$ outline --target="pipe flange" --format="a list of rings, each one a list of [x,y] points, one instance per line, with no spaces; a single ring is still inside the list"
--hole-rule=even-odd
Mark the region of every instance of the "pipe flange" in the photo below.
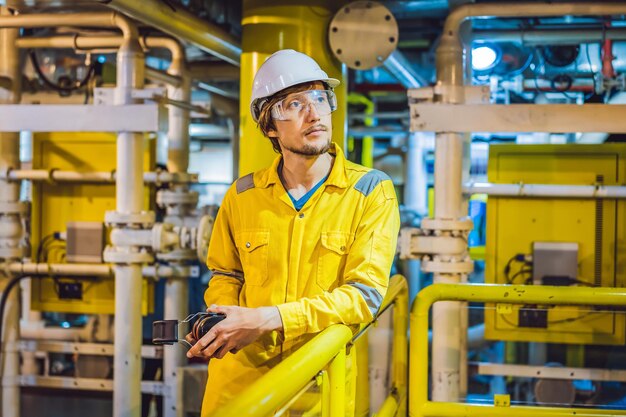
[[[29,202],[20,201],[18,202],[0,202],[0,215],[7,214],[21,214],[23,215],[29,213]]]
[[[169,262],[192,261],[197,260],[197,255],[195,250],[187,249],[179,249],[170,252],[164,253],[157,253],[156,256],[158,260]]]
[[[469,218],[456,219],[452,220],[444,219],[428,218],[424,218],[421,222],[421,229],[427,231],[471,231],[474,226],[472,220]]]
[[[103,254],[103,258],[104,262],[108,263],[117,264],[142,264],[151,263],[155,260],[151,253],[145,252],[134,252],[118,251],[115,247],[107,246]]]
[[[422,261],[422,271],[427,273],[462,274],[471,274],[474,270],[474,265],[473,261],[469,260],[462,261],[446,262],[439,260],[432,260],[424,258]]]
[[[109,226],[139,225],[145,228],[151,227],[155,222],[155,213],[151,211],[145,211],[138,213],[122,213],[115,211],[107,211],[105,214],[105,224]]]
[[[21,259],[25,257],[27,253],[27,249],[22,247],[12,247],[8,248],[0,248],[0,259]]]
[[[206,215],[201,218],[197,228],[196,237],[196,249],[198,260],[201,262],[205,262],[207,258],[208,252],[208,247],[212,232],[214,221],[213,217],[209,215]]]
[[[162,190],[157,193],[157,204],[159,207],[163,207],[182,204],[189,205],[197,205],[199,200],[199,196],[198,192],[194,191],[170,190]]]

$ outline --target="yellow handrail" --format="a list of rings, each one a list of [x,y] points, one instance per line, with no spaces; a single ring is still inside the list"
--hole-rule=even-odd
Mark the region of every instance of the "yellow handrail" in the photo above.
[[[322,412],[328,411],[330,417],[345,417],[345,372],[346,346],[352,342],[353,334],[349,327],[337,324],[327,328],[255,382],[233,401],[215,411],[210,417],[257,417],[271,415],[303,389],[313,379],[319,375],[329,389],[329,396],[322,400]],[[405,278],[397,274],[390,281],[389,289],[382,303],[381,312],[394,302],[394,342],[392,355],[393,361],[393,391],[388,402],[385,415],[390,416],[395,415],[395,409],[406,409],[407,348],[408,291]]]
[[[591,409],[525,406],[497,407],[491,405],[442,402],[433,402],[428,400],[428,316],[432,304],[438,301],[460,301],[494,303],[558,305],[590,305],[617,306],[626,305],[626,288],[600,288],[473,284],[434,284],[422,290],[413,305],[410,317],[411,340],[410,347],[410,359],[409,416],[414,417],[457,417],[500,416],[505,415],[515,417],[529,416],[538,417],[555,417],[623,415],[623,410]]]

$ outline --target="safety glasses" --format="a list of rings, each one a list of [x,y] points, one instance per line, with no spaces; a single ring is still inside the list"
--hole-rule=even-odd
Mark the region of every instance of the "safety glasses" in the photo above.
[[[332,90],[308,90],[298,93],[292,94],[274,105],[271,110],[272,119],[283,121],[293,120],[298,118],[305,114],[305,111],[309,111],[311,105],[315,107],[316,113],[320,116],[326,116],[336,110],[337,106],[336,96]]]

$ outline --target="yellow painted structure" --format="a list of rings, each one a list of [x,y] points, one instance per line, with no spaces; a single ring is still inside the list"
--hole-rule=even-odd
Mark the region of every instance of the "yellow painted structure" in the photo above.
[[[32,188],[32,256],[34,262],[41,239],[55,232],[65,231],[67,222],[77,221],[92,222],[102,222],[106,211],[115,210],[115,184],[54,183],[34,182]],[[114,171],[116,166],[116,138],[115,134],[99,133],[43,133],[34,135],[33,144],[33,169],[54,169],[79,172]],[[83,281],[83,300],[61,300],[57,293],[54,280],[46,278],[32,281],[32,310],[90,314],[114,314],[114,281],[112,277]],[[144,278],[143,288],[143,314],[147,313],[153,309],[153,282]],[[154,170],[155,162],[155,141],[147,138],[145,145],[144,171]],[[63,251],[59,244],[53,244],[47,260],[51,263],[64,263]],[[154,201],[152,187],[145,187],[145,210],[149,209],[150,201]]]
[[[506,283],[504,269],[509,259],[519,253],[530,254],[534,241],[578,242],[578,279],[592,285],[607,287],[623,287],[626,283],[626,269],[616,267],[626,262],[626,253],[617,246],[626,239],[626,200],[596,199],[505,197],[489,196],[487,208],[486,283]],[[623,185],[626,181],[626,146],[619,144],[600,145],[491,145],[488,172],[490,183],[591,185],[601,183],[605,185]],[[626,323],[622,314],[592,312],[589,308],[561,307],[548,309],[547,328],[518,327],[518,304],[507,309],[487,309],[485,313],[485,336],[490,339],[580,344],[624,344]],[[521,275],[514,280],[513,284],[523,284],[529,275]],[[510,276],[518,272],[519,266],[514,264]],[[588,300],[590,304],[595,304],[595,300]]]
[[[338,108],[333,114],[333,140],[345,150],[347,75],[346,67],[334,58],[328,47],[327,36],[328,25],[334,14],[343,3],[325,0],[279,2],[268,0],[243,0],[240,100],[240,116],[239,169],[240,176],[269,166],[276,156],[268,139],[264,137],[251,117],[249,107],[254,75],[265,59],[278,50],[290,48],[311,56],[329,76],[340,80],[341,84],[335,90],[338,101]]]
[[[429,345],[428,341],[429,321],[429,313],[433,304],[439,301],[458,301],[480,303],[502,304],[579,305],[591,304],[601,306],[626,306],[626,289],[618,288],[564,287],[507,285],[463,284],[433,284],[420,291],[413,305],[410,316],[410,327],[411,339],[409,355],[410,370],[409,375],[409,416],[414,417],[499,417],[505,415],[509,417],[537,417],[608,416],[623,415],[623,410],[597,409],[588,407],[580,408],[572,408],[537,406],[503,406],[501,398],[497,398],[497,404],[490,405],[429,401]]]

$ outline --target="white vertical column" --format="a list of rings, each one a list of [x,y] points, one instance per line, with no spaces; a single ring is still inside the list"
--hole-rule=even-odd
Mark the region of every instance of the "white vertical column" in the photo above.
[[[141,379],[142,363],[141,356],[142,334],[141,310],[142,300],[142,264],[132,259],[133,252],[137,252],[139,248],[127,247],[117,247],[118,259],[114,268],[115,278],[115,321],[114,332],[115,336],[114,355],[114,417],[139,417],[141,413]],[[117,140],[116,204],[116,214],[129,219],[127,227],[134,227],[131,216],[142,213],[144,195],[143,188],[143,134],[135,132],[119,132]],[[133,39],[121,46],[117,56],[117,75],[116,104],[133,104],[132,93],[133,88],[142,88],[144,81],[144,71],[143,53],[137,39]],[[125,263],[122,255],[129,255]]]
[[[19,353],[14,350],[7,350],[6,346],[15,342],[19,339],[19,289],[13,289],[7,301],[2,329],[2,362],[0,366],[2,370],[2,417],[18,417],[20,412],[20,391],[17,382],[19,375]],[[0,180],[0,259],[5,260],[18,259],[23,256],[21,241],[23,234],[20,211],[19,195],[20,183]],[[14,43],[19,34],[17,29],[0,29],[0,76],[4,77],[10,84],[10,88],[0,88],[0,104],[12,104],[19,103],[20,85],[21,75],[19,65],[19,53]],[[0,133],[0,170],[4,171],[8,169],[20,167],[19,154],[19,133]],[[12,13],[5,7],[0,7],[0,15],[6,16]],[[0,289],[3,289],[8,281],[0,278]]]

